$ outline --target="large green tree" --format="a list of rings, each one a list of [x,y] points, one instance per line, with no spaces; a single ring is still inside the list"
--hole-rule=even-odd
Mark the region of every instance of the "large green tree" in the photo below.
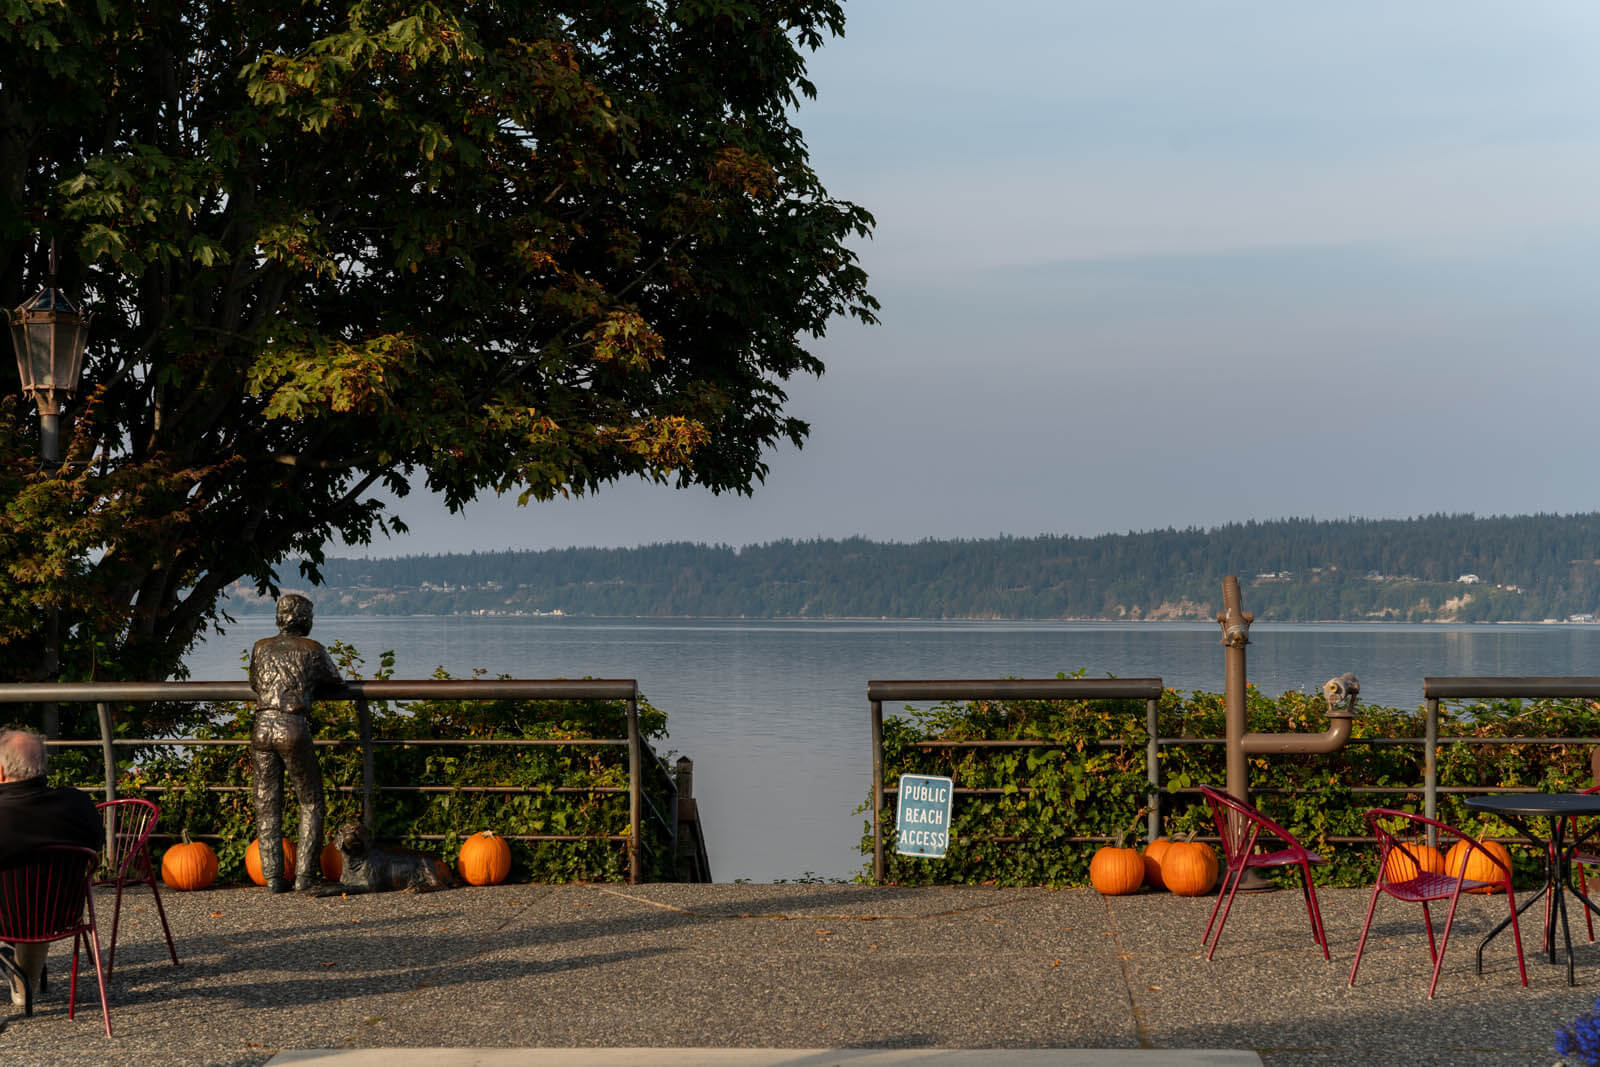
[[[0,1],[0,298],[16,304],[42,284],[49,240],[61,248],[60,285],[96,315],[62,471],[40,472],[32,406],[20,400],[10,358],[0,361],[0,675],[36,677],[44,663],[42,618],[60,611],[65,677],[164,677],[218,613],[219,592],[243,576],[272,589],[286,557],[306,558],[312,576],[330,537],[357,544],[400,525],[381,498],[424,484],[457,509],[485,491],[546,500],[632,476],[748,493],[765,474],[764,451],[808,432],[785,408],[784,380],[823,369],[806,346],[839,314],[871,322],[876,306],[847,241],[869,234],[870,215],[822,188],[792,117],[809,84],[803,57],[844,28],[838,0],[301,0]]]

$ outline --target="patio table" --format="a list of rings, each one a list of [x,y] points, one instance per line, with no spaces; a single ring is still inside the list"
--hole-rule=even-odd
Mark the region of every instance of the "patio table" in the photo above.
[[[1600,794],[1563,793],[1559,794],[1499,794],[1471,797],[1463,801],[1468,807],[1502,817],[1545,851],[1545,881],[1541,889],[1517,909],[1518,916],[1540,898],[1548,895],[1544,931],[1544,946],[1549,954],[1549,962],[1555,963],[1554,928],[1558,913],[1567,956],[1568,984],[1575,985],[1574,960],[1565,902],[1566,893],[1570,892],[1590,907],[1595,907],[1572,882],[1570,857],[1579,845],[1600,830],[1600,824],[1571,842],[1565,841],[1569,817],[1600,816]],[[1482,972],[1483,950],[1512,920],[1509,916],[1485,936],[1478,949],[1478,971]],[[1543,837],[1532,828],[1540,818],[1549,820],[1548,836]]]

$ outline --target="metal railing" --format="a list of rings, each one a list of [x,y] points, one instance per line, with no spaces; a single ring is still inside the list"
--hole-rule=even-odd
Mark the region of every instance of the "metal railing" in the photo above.
[[[1437,751],[1441,742],[1465,743],[1592,744],[1600,743],[1598,738],[1438,738],[1439,706],[1441,699],[1541,698],[1546,699],[1600,699],[1600,677],[1525,677],[1442,676],[1424,678],[1423,687],[1425,701],[1424,770],[1425,815],[1436,819],[1438,794]],[[1476,792],[1513,792],[1530,790],[1485,787]]]
[[[1158,754],[1163,746],[1226,745],[1225,737],[1160,737],[1158,715],[1162,681],[1159,677],[1126,679],[907,681],[874,681],[867,683],[872,718],[874,879],[884,878],[883,800],[898,788],[884,782],[882,701],[917,701],[1037,699],[1049,700],[1145,699],[1148,735],[1143,739],[1149,788],[1147,819],[1148,841],[1162,834],[1162,797],[1199,793],[1199,788],[1164,789]],[[1439,706],[1442,699],[1528,698],[1533,699],[1600,699],[1600,677],[1463,677],[1425,677],[1424,737],[1350,738],[1349,746],[1422,746],[1424,780],[1419,785],[1351,786],[1351,793],[1395,796],[1422,793],[1427,817],[1436,818],[1440,794],[1530,792],[1532,787],[1438,785],[1437,753],[1442,744],[1600,745],[1600,737],[1472,737],[1439,735]],[[1029,739],[972,739],[955,741],[935,739],[913,743],[921,749],[988,748],[1063,748],[1078,744]],[[1098,748],[1130,748],[1126,738],[1108,738],[1088,743]],[[1336,835],[1328,839],[1337,843],[1372,843],[1372,836]],[[999,794],[1001,789],[955,788],[957,796]],[[1074,842],[1111,841],[1102,835],[1065,838]],[[1600,752],[1597,748],[1594,765],[1600,785]]]
[[[357,740],[316,740],[318,747],[359,747],[362,759],[362,820],[373,826],[378,792],[576,792],[594,794],[628,792],[629,820],[627,834],[539,834],[507,835],[509,839],[559,841],[610,840],[627,842],[629,883],[640,882],[643,872],[643,822],[646,810],[663,827],[676,854],[676,786],[672,775],[639,733],[637,680],[519,680],[427,680],[350,681],[321,700],[349,700],[356,705],[360,733]],[[626,746],[629,784],[623,787],[467,786],[378,785],[373,751],[380,746]],[[371,701],[411,699],[456,700],[621,700],[626,704],[626,736],[619,738],[547,739],[377,739],[372,736],[370,705]],[[152,682],[148,683],[37,683],[0,685],[0,704],[94,704],[98,713],[99,740],[50,740],[51,747],[100,747],[105,769],[103,788],[106,801],[116,799],[116,749],[151,746],[187,747],[249,745],[246,739],[124,738],[115,736],[115,705],[136,703],[221,701],[254,703],[255,694],[246,682]],[[658,772],[672,801],[668,812],[661,812],[644,792],[642,778],[649,767]],[[246,788],[208,785],[210,791],[225,791]]]
[[[1082,700],[1087,699],[1145,699],[1148,731],[1147,768],[1151,788],[1149,813],[1151,838],[1159,836],[1159,767],[1157,755],[1158,713],[1163,686],[1161,678],[1132,678],[1126,679],[966,680],[952,681],[869,681],[867,689],[871,705],[873,834],[874,840],[873,878],[881,882],[885,875],[883,831],[883,802],[886,791],[883,762],[883,700],[930,701],[1004,699]],[[1024,739],[999,741],[979,740],[919,742],[920,747],[1067,747],[1066,743]],[[953,793],[972,795],[999,791],[957,787]]]

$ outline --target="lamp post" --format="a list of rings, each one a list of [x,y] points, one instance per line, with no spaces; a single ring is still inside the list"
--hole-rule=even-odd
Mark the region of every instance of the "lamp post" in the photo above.
[[[55,285],[57,268],[55,240],[51,240],[49,270],[44,286],[34,297],[7,314],[23,394],[37,403],[40,420],[40,457],[42,467],[53,474],[61,465],[61,411],[79,385],[90,316],[82,315]],[[48,678],[59,674],[59,609],[51,607],[46,622],[44,672]],[[41,711],[45,736],[53,738],[59,735],[58,707],[48,703]]]
[[[53,471],[60,466],[61,409],[79,386],[90,316],[82,315],[56,286],[56,251],[52,240],[48,275],[44,287],[31,299],[7,314],[23,393],[34,400],[39,410],[41,434],[40,453],[42,465]]]

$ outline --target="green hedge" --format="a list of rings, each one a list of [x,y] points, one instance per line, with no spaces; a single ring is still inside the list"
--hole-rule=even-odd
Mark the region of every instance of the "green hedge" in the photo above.
[[[1145,838],[1148,791],[1146,706],[1143,701],[971,701],[915,709],[884,721],[885,783],[892,787],[901,773],[950,775],[959,787],[1000,789],[1001,795],[955,798],[950,851],[941,861],[892,855],[892,797],[886,797],[886,881],[905,884],[1086,885],[1089,861],[1098,844],[1071,843],[1066,838],[1127,835],[1135,845]],[[1363,811],[1381,806],[1421,812],[1423,711],[1361,705],[1357,711],[1352,738],[1411,738],[1412,745],[1350,744],[1336,755],[1258,755],[1248,760],[1252,802],[1331,863],[1317,875],[1319,885],[1371,885],[1376,857],[1371,844],[1334,843],[1330,838],[1368,834]],[[1443,744],[1437,756],[1440,786],[1528,786],[1547,791],[1572,791],[1590,787],[1590,745],[1507,744]],[[1600,703],[1589,701],[1505,701],[1440,708],[1440,737],[1595,737],[1600,744]],[[1161,745],[1159,755],[1166,833],[1216,832],[1200,796],[1180,790],[1226,783],[1225,748],[1220,744]],[[1248,731],[1320,733],[1327,728],[1326,706],[1320,697],[1290,692],[1271,700],[1251,685],[1247,697]],[[1225,730],[1222,694],[1166,690],[1160,703],[1159,736],[1221,739]],[[1460,794],[1441,794],[1438,817],[1476,836],[1515,836],[1513,827],[1465,808]],[[1018,749],[919,749],[916,741],[1039,738],[1060,747]],[[1521,881],[1535,879],[1540,862],[1526,849],[1512,849]],[[1396,794],[1353,794],[1354,786],[1394,787]],[[869,857],[873,847],[870,813],[860,848]],[[1092,743],[1117,737],[1123,744],[1102,749]]]
[[[377,785],[529,787],[522,793],[377,792],[375,833],[382,839],[431,852],[454,864],[462,838],[488,828],[502,834],[625,834],[628,830],[628,795],[554,792],[557,787],[627,787],[626,746],[434,747],[374,746]],[[255,835],[250,791],[219,792],[210,787],[251,785],[248,751],[244,746],[147,747],[131,753],[119,748],[118,795],[149,797],[162,807],[159,833],[203,835],[217,850],[222,881],[245,881],[243,857]],[[464,739],[625,738],[627,705],[621,701],[473,701],[423,700],[403,704],[369,701],[374,739]],[[627,871],[626,842],[513,842],[513,881],[624,881]],[[318,747],[327,804],[326,833],[361,814],[362,757],[358,747]],[[199,739],[249,739],[254,707],[248,704],[210,704],[187,736]],[[67,749],[52,755],[52,780],[98,790],[102,768],[97,750]],[[318,702],[314,715],[315,735],[322,740],[359,740],[357,707],[350,702]],[[647,881],[673,879],[669,832],[647,817],[643,827]],[[666,737],[666,716],[641,698],[639,705],[640,732],[647,743]],[[646,766],[644,791],[658,810],[670,818],[670,795],[665,780]],[[284,834],[295,841],[298,819],[292,787],[285,790]],[[350,676],[358,676],[359,660],[353,649],[337,645],[331,648]],[[384,655],[378,679],[392,676],[392,655]],[[444,834],[443,840],[424,840],[427,834]]]

